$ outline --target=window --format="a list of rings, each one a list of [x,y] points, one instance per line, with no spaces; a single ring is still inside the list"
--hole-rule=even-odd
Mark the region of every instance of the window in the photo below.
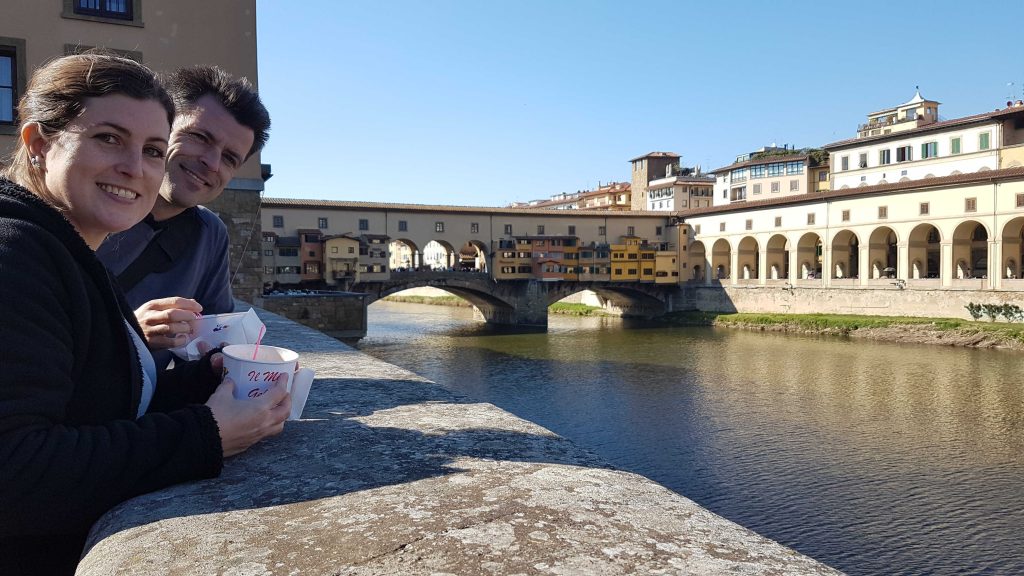
[[[370,230],[369,229],[369,223],[368,219],[359,219],[358,226],[359,226],[359,230],[364,231]]]
[[[898,147],[896,150],[896,162],[906,162],[912,160],[912,147],[908,145],[909,146]]]
[[[878,219],[887,219],[888,215],[888,213],[887,206],[879,206],[878,209]]]
[[[785,168],[785,163],[779,162],[777,163],[772,163],[767,165],[767,173],[769,177],[780,176],[784,174]]]
[[[829,174],[828,172],[823,170],[819,172],[818,177],[818,181],[821,182],[827,182],[828,180]]]
[[[724,222],[720,222],[719,228],[720,232],[725,232],[726,228],[726,223]]]
[[[1016,207],[1019,208],[1024,207],[1024,194],[1016,194]]]
[[[439,221],[440,222],[435,222],[435,232],[439,233],[443,233],[445,228],[444,223]]]
[[[504,234],[507,235],[512,235],[513,233],[513,228],[511,224],[505,224],[504,227]]]
[[[283,266],[277,268],[277,274],[299,274],[299,266]]]
[[[951,138],[950,143],[950,154],[961,154],[961,136]]]
[[[761,190],[761,184],[759,183],[755,183],[757,184],[753,184],[753,189],[752,193],[755,195],[758,195],[762,193]]]
[[[887,149],[879,150],[879,165],[886,165],[891,164],[891,150]]]
[[[814,213],[808,213],[807,216],[807,225],[815,225],[816,218]]]
[[[399,220],[398,223],[398,230],[403,232],[408,231],[408,225],[407,221],[403,220]]]
[[[305,264],[305,274],[319,274],[319,263],[314,262],[310,262]]]
[[[780,216],[776,216],[774,220],[774,223],[775,227],[781,227],[782,223],[782,219]]]
[[[766,165],[758,165],[756,166],[752,166],[749,170],[750,174],[750,178],[761,178],[765,177],[766,173]]]
[[[655,231],[655,235],[657,236],[661,236],[663,232],[663,230],[662,226],[656,226]]]
[[[775,193],[780,192],[780,183],[778,182],[772,182],[771,185],[771,192]]]
[[[272,257],[273,255],[273,250],[264,250],[264,256]]]
[[[337,254],[339,251],[337,246],[332,246],[331,249],[331,253],[333,254]]]
[[[606,226],[601,225],[603,226],[598,226],[598,235],[601,236],[605,236],[606,234]]]
[[[328,219],[324,217],[320,217],[319,219],[318,217],[318,228],[321,229],[327,229],[328,227]]]
[[[0,37],[0,134],[14,135],[17,131],[16,107],[19,96],[19,91],[25,86],[25,65],[24,61],[25,49],[25,41],[20,39]]]
[[[841,213],[841,220],[844,222],[849,222],[850,220],[850,210],[843,210]]]
[[[354,246],[351,246],[347,247],[347,253],[350,254],[354,254],[355,252],[355,248]]]
[[[630,236],[634,236],[635,234],[635,227],[633,226],[628,226],[627,229],[627,235]]]
[[[803,174],[804,168],[804,163],[801,161],[795,161],[791,162],[786,162],[786,175],[796,175]]]
[[[858,164],[859,168],[867,168],[867,153],[860,153],[859,155],[859,159]]]
[[[537,235],[541,235],[545,234],[545,226],[543,225],[537,225]]]
[[[919,204],[919,215],[928,215],[930,210],[930,207],[928,202],[924,202]]]
[[[280,216],[276,215],[274,216],[273,217],[273,227],[276,228],[282,228],[284,227],[284,223],[283,216]]]
[[[576,226],[574,225],[569,225],[568,228],[568,235],[575,235],[576,233]]]
[[[841,158],[841,170],[845,171],[849,170],[849,158],[848,156],[844,156],[842,157]]]
[[[988,150],[990,147],[990,138],[991,136],[989,132],[986,132],[979,135],[979,150]]]
[[[966,198],[965,201],[965,212],[977,212],[977,202],[976,198]]]
[[[800,181],[797,179],[792,179],[789,184],[789,188],[790,192],[795,192],[800,190]]]
[[[272,267],[264,267],[264,274],[270,275],[274,273],[274,268]]]
[[[745,222],[745,230],[752,230],[752,219],[747,219]]]
[[[64,8],[62,17],[98,21],[129,25],[142,27],[140,0],[63,0]]]
[[[470,233],[475,234],[479,233],[479,223],[471,223],[470,228]]]
[[[923,159],[936,157],[938,155],[937,150],[937,142],[928,142],[921,144],[921,158]]]
[[[298,257],[298,248],[279,248],[279,255],[283,257]]]
[[[311,257],[316,257],[316,252],[311,250],[312,251],[308,251],[308,256]]]

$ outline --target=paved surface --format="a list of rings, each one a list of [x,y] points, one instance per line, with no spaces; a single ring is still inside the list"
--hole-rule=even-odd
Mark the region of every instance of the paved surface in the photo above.
[[[94,526],[87,552],[79,568],[80,575],[461,574],[754,574],[773,575],[838,574],[834,570],[715,515],[644,477],[616,470],[559,436],[490,405],[459,397],[411,373],[369,357],[319,333],[272,314],[258,310],[267,327],[265,342],[299,350],[302,365],[316,368],[318,376],[301,421],[287,423],[284,433],[227,461],[221,478],[178,486],[136,498],[111,511]]]

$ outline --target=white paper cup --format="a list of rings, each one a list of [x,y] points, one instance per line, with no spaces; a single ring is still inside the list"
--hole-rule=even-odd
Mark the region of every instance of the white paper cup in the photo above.
[[[234,395],[235,399],[248,399],[257,398],[266,393],[281,374],[287,374],[287,387],[290,391],[292,378],[297,369],[298,354],[292,350],[271,346],[261,345],[257,347],[253,344],[237,344],[227,346],[222,349],[223,356],[224,378],[231,378],[235,384]]]

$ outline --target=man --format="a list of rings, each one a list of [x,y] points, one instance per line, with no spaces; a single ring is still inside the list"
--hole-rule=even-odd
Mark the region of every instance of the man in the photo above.
[[[214,314],[232,311],[227,228],[217,216],[202,206],[218,198],[245,161],[262,148],[268,137],[270,118],[252,85],[245,78],[235,78],[216,67],[198,66],[177,70],[166,77],[165,82],[177,109],[167,152],[166,174],[155,206],[144,221],[125,231],[108,237],[96,254],[118,279],[144,331],[149,348],[157,350],[185,345],[197,313]],[[154,353],[159,368],[165,367],[172,359],[168,351]]]

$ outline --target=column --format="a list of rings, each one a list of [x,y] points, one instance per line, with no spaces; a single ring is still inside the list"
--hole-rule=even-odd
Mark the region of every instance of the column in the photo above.
[[[870,243],[859,245],[859,260],[857,273],[858,275],[859,285],[864,286],[869,284],[870,272],[871,270],[869,258],[870,254]]]
[[[788,251],[789,269],[789,275],[787,279],[790,283],[795,285],[796,281],[802,278],[798,266],[798,249],[794,244],[792,249]]]
[[[832,283],[831,281],[834,271],[832,268],[833,264],[833,252],[830,246],[823,243],[822,248],[822,271],[821,275],[823,287],[830,287]]]
[[[767,268],[767,248],[759,250],[758,256],[758,285],[766,285],[768,273]]]
[[[988,276],[989,280],[988,285],[990,289],[997,289],[1001,287],[1001,283],[1003,273],[1002,242],[991,238],[988,242]]]
[[[941,282],[941,286],[946,287],[952,286],[953,273],[952,250],[952,242],[943,242],[940,244],[941,252],[941,267],[940,272]]]
[[[729,284],[735,286],[738,282],[738,271],[739,253],[738,249],[731,249],[730,252]]]
[[[907,280],[911,275],[909,272],[909,242],[905,241],[897,243],[897,268],[896,277],[902,279]]]

